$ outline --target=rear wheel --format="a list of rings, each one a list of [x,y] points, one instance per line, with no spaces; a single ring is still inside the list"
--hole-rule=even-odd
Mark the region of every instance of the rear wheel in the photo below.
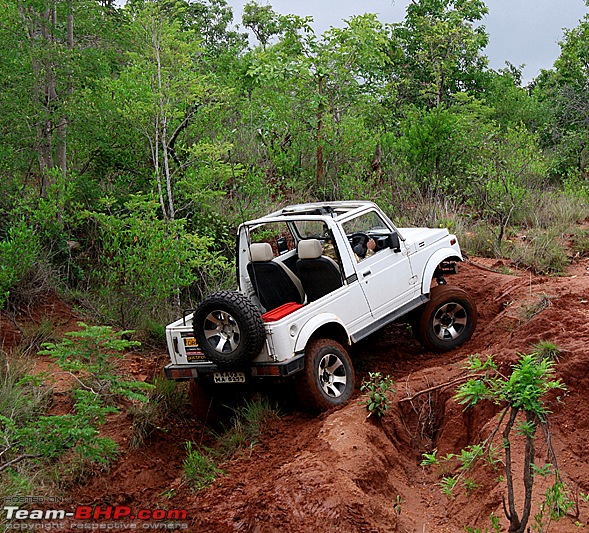
[[[470,339],[476,326],[477,320],[476,304],[467,292],[459,288],[446,285],[432,287],[430,299],[423,307],[415,328],[415,336],[425,347],[433,351],[443,352],[454,349]]]
[[[304,406],[312,410],[321,411],[346,403],[353,393],[355,376],[352,363],[346,350],[342,345],[332,339],[318,339],[308,343],[305,353],[305,363],[304,368],[298,376],[297,393],[299,399]]]

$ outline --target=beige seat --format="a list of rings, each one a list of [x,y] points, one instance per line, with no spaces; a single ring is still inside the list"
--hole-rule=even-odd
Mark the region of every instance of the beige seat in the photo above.
[[[298,247],[298,253],[297,270],[305,292],[309,302],[316,300],[342,286],[343,282],[339,267],[335,261],[329,257],[322,255],[322,249],[321,242],[316,239],[307,239],[299,242]]]
[[[250,247],[251,262],[247,266],[248,274],[262,305],[268,311],[290,302],[303,303],[304,293],[302,283],[289,268],[281,262],[274,259],[272,248],[269,243],[253,243]]]

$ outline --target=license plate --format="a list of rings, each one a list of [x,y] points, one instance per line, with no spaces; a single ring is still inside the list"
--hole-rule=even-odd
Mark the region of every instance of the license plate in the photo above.
[[[245,383],[245,374],[242,372],[215,372],[213,376],[215,383]]]

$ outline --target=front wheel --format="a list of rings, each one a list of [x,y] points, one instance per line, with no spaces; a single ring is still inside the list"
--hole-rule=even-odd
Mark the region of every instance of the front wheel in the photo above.
[[[297,391],[299,399],[304,406],[312,410],[321,411],[346,403],[353,393],[355,376],[351,360],[345,348],[337,342],[330,339],[318,339],[308,343],[305,352],[305,363],[304,368],[298,376]]]
[[[433,351],[441,352],[454,349],[470,339],[475,329],[477,321],[477,312],[475,302],[466,291],[456,287],[445,285],[432,287],[430,299],[424,306],[416,323],[415,333],[418,340],[427,348]]]

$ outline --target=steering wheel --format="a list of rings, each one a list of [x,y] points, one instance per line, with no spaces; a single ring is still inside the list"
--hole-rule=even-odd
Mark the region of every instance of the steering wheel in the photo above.
[[[355,232],[350,236],[352,248],[355,254],[362,258],[366,256],[368,249],[368,242],[372,239],[367,233],[363,232]]]

